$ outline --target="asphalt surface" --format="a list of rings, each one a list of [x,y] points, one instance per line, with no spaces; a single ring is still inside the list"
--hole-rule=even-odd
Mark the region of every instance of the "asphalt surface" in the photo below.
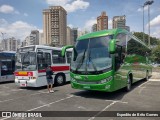
[[[159,120],[160,116],[158,117],[120,117],[122,115],[118,113],[123,112],[130,115],[129,111],[134,112],[134,110],[136,114],[144,113],[147,114],[143,111],[160,111],[160,80],[154,81],[146,81],[142,80],[142,81],[136,83],[132,86],[132,90],[129,92],[127,92],[123,89],[111,93],[101,92],[89,91],[72,89],[69,83],[63,86],[54,87],[55,93],[48,93],[46,87],[36,88],[21,88],[17,86],[12,82],[0,83],[0,112],[7,111],[22,111],[29,112],[42,111],[40,112],[47,111],[56,111],[58,116],[51,117],[33,118],[32,117],[28,118],[23,118],[19,117],[13,118],[0,118],[0,120],[10,120],[14,119],[21,120],[21,119],[26,120],[73,120],[128,120]],[[106,111],[115,111],[119,117],[99,117],[105,112],[108,114]],[[83,116],[82,113],[87,111],[89,115]],[[66,117],[68,113],[70,115]],[[51,112],[47,114],[52,114]],[[57,112],[57,111],[61,111],[62,112]],[[135,111],[139,111],[138,113]]]

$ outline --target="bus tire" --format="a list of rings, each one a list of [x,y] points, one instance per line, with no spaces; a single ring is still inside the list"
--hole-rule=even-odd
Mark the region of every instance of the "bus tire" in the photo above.
[[[145,80],[148,81],[149,79],[149,73],[150,72],[146,71],[146,75]]]
[[[55,83],[57,86],[61,86],[65,84],[65,76],[62,74],[57,74],[55,78]]]
[[[130,74],[127,81],[126,91],[129,92],[131,90],[132,82]]]

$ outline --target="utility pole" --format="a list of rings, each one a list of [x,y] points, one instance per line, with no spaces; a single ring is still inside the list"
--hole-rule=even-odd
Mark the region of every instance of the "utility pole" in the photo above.
[[[147,0],[144,4],[144,6],[148,5],[148,35],[149,33],[148,38],[148,45],[150,48],[150,5],[152,5],[154,1],[152,0],[148,1]]]

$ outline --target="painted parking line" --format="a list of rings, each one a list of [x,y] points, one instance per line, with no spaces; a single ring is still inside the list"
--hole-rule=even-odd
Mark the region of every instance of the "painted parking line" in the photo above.
[[[43,91],[41,92],[40,92],[32,94],[26,96],[20,97],[13,99],[8,99],[1,101],[0,102],[1,103],[7,102],[10,101],[17,100],[25,97],[37,95],[47,93],[49,92],[45,92]]]
[[[73,95],[71,95],[67,97],[61,99],[47,104],[37,107],[27,110],[27,111],[31,111],[39,109],[53,104],[56,103],[60,102],[73,97]]]
[[[155,81],[160,82],[160,79],[149,79],[149,81]]]
[[[27,112],[32,111],[45,107],[53,104],[56,103],[69,99],[73,97],[74,97],[74,95],[70,95],[70,96],[60,99],[56,101],[54,101],[50,103],[37,107],[27,110],[25,111]],[[10,117],[6,117],[8,118],[4,118],[0,119],[0,120],[4,120],[12,118]]]
[[[119,103],[128,104],[128,102],[119,101],[109,100],[105,100],[105,101],[109,101],[113,102],[108,105],[94,116],[88,119],[89,120],[93,120],[99,115],[106,110],[112,106],[116,103]]]
[[[144,86],[149,82],[151,81],[146,81],[148,82],[145,82],[139,86],[137,87],[142,87],[144,84]]]

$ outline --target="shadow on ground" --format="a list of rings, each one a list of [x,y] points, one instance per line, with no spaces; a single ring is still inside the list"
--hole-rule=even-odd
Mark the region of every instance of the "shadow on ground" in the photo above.
[[[96,91],[82,90],[81,91],[72,93],[73,95],[78,96],[84,97],[87,98],[101,99],[108,100],[121,100],[125,95],[130,93],[131,92],[135,89],[142,84],[146,82],[144,79],[141,80],[133,84],[132,87],[131,91],[127,92],[126,91],[124,88],[113,92],[104,92]]]

